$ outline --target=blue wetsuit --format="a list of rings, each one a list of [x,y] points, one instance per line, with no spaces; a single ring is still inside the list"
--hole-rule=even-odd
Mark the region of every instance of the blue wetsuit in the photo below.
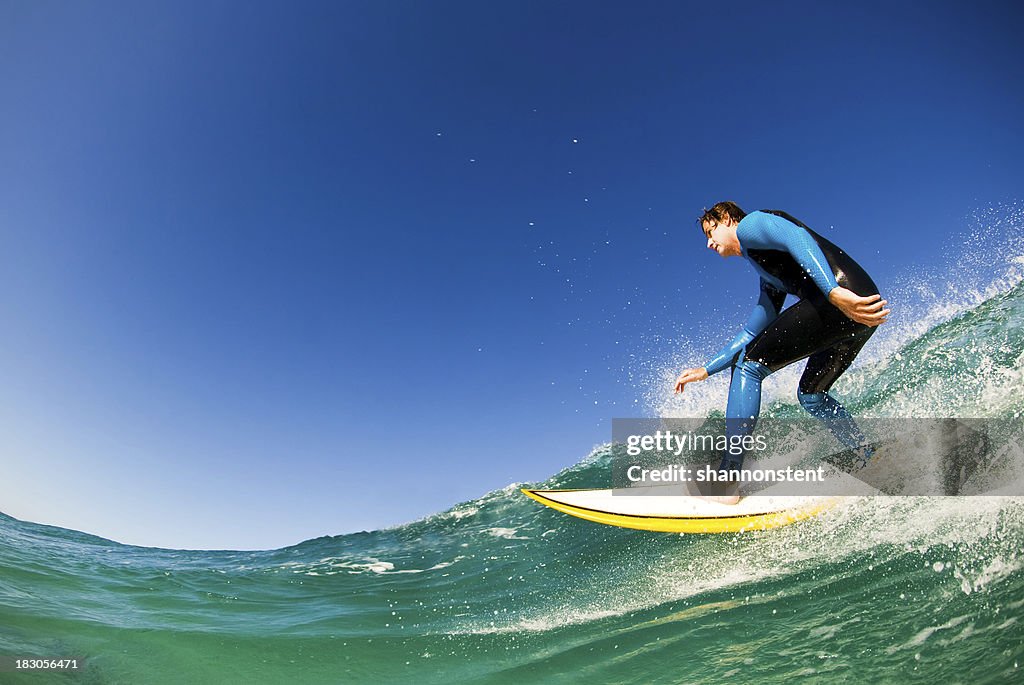
[[[827,392],[836,380],[847,369],[875,329],[851,320],[827,300],[830,290],[840,285],[862,296],[878,294],[878,289],[865,271],[843,251],[788,214],[777,210],[751,212],[738,223],[737,235],[743,255],[761,276],[759,301],[739,334],[705,366],[709,376],[731,367],[732,375],[726,416],[729,435],[744,435],[752,433],[760,410],[761,382],[771,373],[804,358],[809,358],[798,387],[798,400],[811,415],[825,422],[843,445],[854,448],[864,444],[864,437],[848,411]],[[720,469],[740,468],[743,456],[725,456]],[[799,297],[800,301],[783,311],[782,305],[787,293]]]

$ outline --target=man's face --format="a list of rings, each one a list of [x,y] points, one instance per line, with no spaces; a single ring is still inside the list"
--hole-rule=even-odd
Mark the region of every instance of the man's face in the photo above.
[[[730,216],[721,221],[706,221],[701,224],[707,240],[707,247],[715,251],[723,257],[736,256],[741,254],[736,236],[735,225]]]

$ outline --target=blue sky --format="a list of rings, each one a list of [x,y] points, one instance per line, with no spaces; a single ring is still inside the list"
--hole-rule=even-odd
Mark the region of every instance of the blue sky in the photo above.
[[[693,219],[719,199],[789,211],[845,247],[882,283],[938,262],[942,239],[956,234],[977,207],[1019,200],[1024,168],[1021,14],[1015,3],[372,2],[280,3],[188,2],[0,3],[0,428],[3,434],[0,512],[139,544],[179,547],[264,548],[415,519],[509,483],[544,479],[609,439],[611,417],[647,415],[641,370],[686,348],[713,352],[738,326],[756,293],[756,276],[738,260],[722,261],[706,250]]]

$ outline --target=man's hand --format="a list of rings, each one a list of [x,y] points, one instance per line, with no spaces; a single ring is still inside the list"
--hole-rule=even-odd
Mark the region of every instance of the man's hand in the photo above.
[[[693,382],[702,381],[708,378],[708,374],[705,368],[693,368],[683,371],[677,379],[675,386],[675,393],[679,393],[683,392],[684,388],[687,383]]]
[[[869,326],[874,327],[886,322],[887,317],[892,312],[886,307],[887,301],[881,299],[881,295],[876,294],[866,297],[859,296],[851,290],[841,287],[837,287],[830,291],[828,297],[829,301],[839,309],[849,318],[859,323]]]

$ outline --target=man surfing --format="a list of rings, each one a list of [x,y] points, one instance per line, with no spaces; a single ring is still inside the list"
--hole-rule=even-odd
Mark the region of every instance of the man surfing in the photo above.
[[[828,391],[854,359],[878,326],[885,322],[890,312],[871,278],[848,254],[790,215],[778,210],[757,211],[747,214],[733,202],[720,202],[704,212],[698,221],[707,239],[707,246],[723,257],[745,257],[760,277],[760,296],[741,332],[703,367],[684,370],[676,380],[675,392],[680,394],[688,383],[701,381],[729,367],[732,373],[726,413],[726,432],[731,436],[752,434],[760,409],[762,382],[768,375],[802,359],[809,359],[798,386],[798,401],[813,416],[824,422],[842,443],[851,449],[864,448],[864,437],[848,411]],[[744,457],[725,454],[719,467],[719,472],[739,471]],[[737,481],[720,502],[733,503],[739,501]],[[799,297],[799,301],[783,311],[781,307],[787,295]],[[863,463],[870,457],[869,447],[861,455]]]

